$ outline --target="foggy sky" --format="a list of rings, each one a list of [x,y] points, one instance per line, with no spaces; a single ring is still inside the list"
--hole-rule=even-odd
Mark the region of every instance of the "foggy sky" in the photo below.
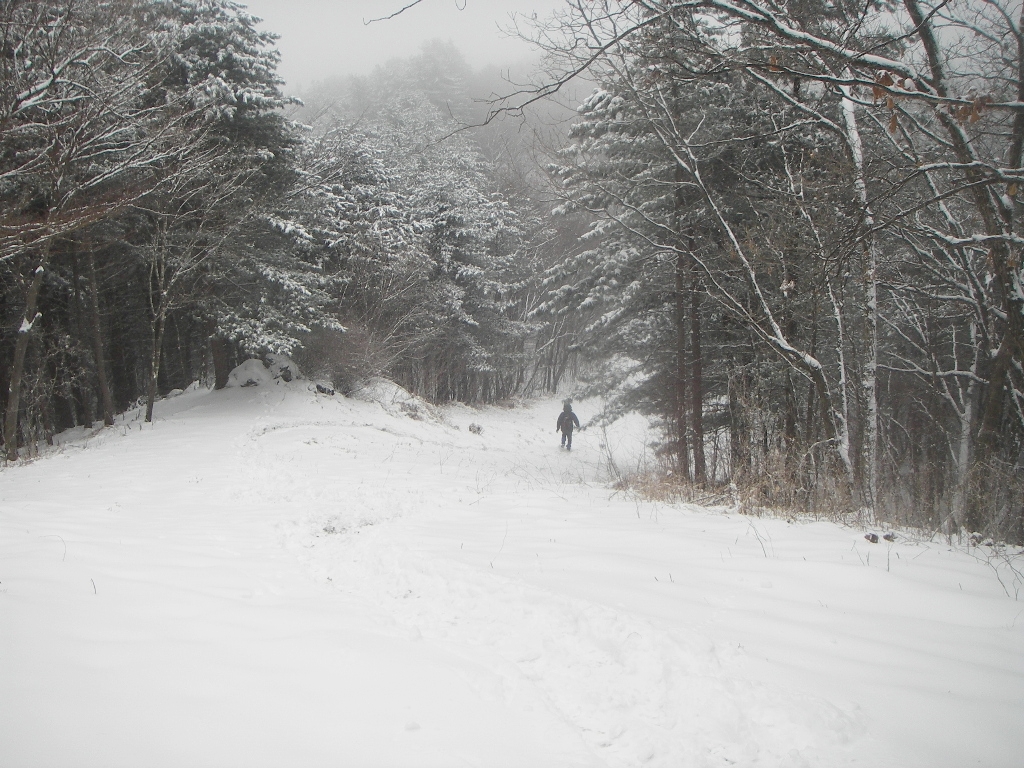
[[[411,0],[239,0],[252,14],[265,20],[260,28],[280,35],[277,46],[282,56],[279,73],[286,80],[288,92],[298,92],[313,82],[330,76],[368,73],[375,66],[395,57],[404,57],[417,53],[424,42],[436,38],[451,40],[474,69],[490,66],[505,68],[522,64],[536,55],[529,44],[501,33],[498,27],[508,27],[510,14],[549,16],[553,9],[564,5],[564,0],[426,0],[393,19],[368,24],[363,22],[390,14],[408,4]]]

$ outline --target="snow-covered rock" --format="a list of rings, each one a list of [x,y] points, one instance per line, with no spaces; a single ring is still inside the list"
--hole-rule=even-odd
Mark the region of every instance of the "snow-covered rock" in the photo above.
[[[259,359],[254,358],[245,361],[229,373],[227,387],[243,387],[258,386],[273,383],[276,377],[271,372]]]
[[[287,382],[302,378],[302,374],[298,365],[286,355],[272,354],[266,354],[266,365],[259,359],[253,358],[245,361],[230,372],[227,387],[245,387],[266,385],[280,380]]]
[[[283,354],[267,353],[265,357],[267,368],[273,374],[275,378],[279,378],[287,382],[294,380],[303,378],[302,372],[297,364],[289,357]]]

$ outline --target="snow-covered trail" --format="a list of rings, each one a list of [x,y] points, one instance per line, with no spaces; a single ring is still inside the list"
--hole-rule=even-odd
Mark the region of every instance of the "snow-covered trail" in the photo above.
[[[868,544],[858,531],[636,502],[613,494],[603,481],[608,439],[619,463],[631,463],[637,435],[583,431],[569,454],[558,449],[555,401],[511,409],[445,408],[442,423],[398,404],[312,396],[300,384],[186,394],[161,403],[155,426],[129,422],[92,438],[71,440],[53,457],[0,471],[0,766],[316,766],[966,766],[1015,766],[1024,747],[1024,603],[1008,597],[988,562],[932,543]]]

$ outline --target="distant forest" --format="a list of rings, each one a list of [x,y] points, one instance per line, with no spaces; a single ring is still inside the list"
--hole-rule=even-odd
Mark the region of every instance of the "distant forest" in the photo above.
[[[567,0],[559,15],[523,30],[545,53],[530,85],[486,81],[448,44],[436,43],[363,77],[322,82],[299,101],[283,94],[274,34],[229,0],[14,0],[0,4],[0,395],[6,460],[29,456],[61,429],[105,422],[132,405],[146,405],[197,380],[220,389],[232,367],[247,358],[283,352],[343,394],[372,376],[386,376],[431,402],[491,403],[545,391],[605,398],[604,420],[639,411],[661,428],[660,458],[641,483],[686,498],[734,498],[745,508],[882,521],[984,540],[1024,542],[1024,236],[1020,225],[1024,145],[1024,9],[1009,0],[871,3],[826,0]],[[561,131],[544,131],[533,119],[566,85],[594,87]]]

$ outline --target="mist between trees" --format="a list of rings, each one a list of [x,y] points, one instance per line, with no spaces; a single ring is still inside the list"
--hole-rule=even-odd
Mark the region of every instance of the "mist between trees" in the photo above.
[[[0,260],[4,307],[0,349],[8,461],[65,427],[105,418],[136,403],[201,378],[221,387],[236,360],[283,351],[343,391],[370,375],[386,375],[431,401],[490,402],[573,383],[576,392],[607,397],[606,418],[638,409],[663,427],[661,484],[739,494],[745,506],[851,516],[1008,541],[1024,541],[1024,317],[1018,192],[1024,143],[1024,18],[1020,2],[900,3],[568,0],[559,16],[524,30],[546,53],[536,80],[484,105],[472,99],[481,83],[450,46],[434,45],[363,78],[321,83],[300,106],[282,95],[273,36],[225,0],[4,3],[0,96]],[[536,131],[495,115],[532,113],[580,76],[597,85],[561,139],[538,140]]]

